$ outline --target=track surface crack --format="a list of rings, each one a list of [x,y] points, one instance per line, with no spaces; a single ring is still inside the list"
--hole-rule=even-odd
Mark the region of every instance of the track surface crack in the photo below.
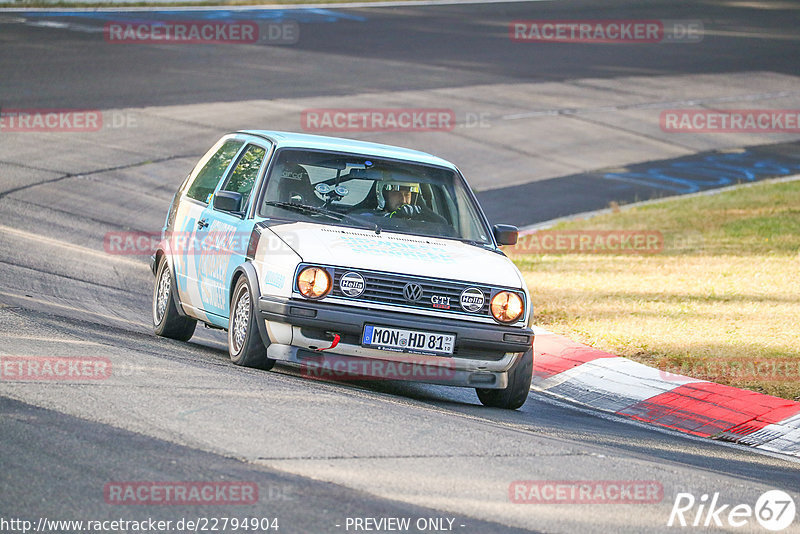
[[[194,157],[191,155],[173,155],[167,157],[143,161],[122,165],[103,168],[90,171],[74,173],[69,173],[36,183],[23,185],[0,193],[0,199],[17,192],[43,185],[48,185],[72,178],[90,176],[103,173],[133,168],[150,164],[159,163],[185,158]],[[41,171],[45,170],[5,161],[0,160],[0,163],[15,165],[32,170],[37,170]],[[47,170],[47,172],[56,172],[58,171]]]

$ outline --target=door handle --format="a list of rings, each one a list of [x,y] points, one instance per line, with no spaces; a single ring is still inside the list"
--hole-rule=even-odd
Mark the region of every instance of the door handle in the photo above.
[[[206,219],[199,219],[197,223],[198,229],[202,229],[208,227],[209,225],[206,221]]]

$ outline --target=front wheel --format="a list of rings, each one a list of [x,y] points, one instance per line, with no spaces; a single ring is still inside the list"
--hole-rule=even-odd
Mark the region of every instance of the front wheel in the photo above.
[[[523,356],[512,368],[508,373],[508,386],[504,389],[492,389],[476,388],[477,395],[481,403],[485,406],[515,410],[521,407],[525,402],[529,392],[532,379],[533,363],[533,350],[531,347]]]
[[[250,289],[245,276],[241,276],[237,282],[233,294],[233,298],[231,302],[228,335],[228,347],[230,358],[234,364],[243,366],[268,370],[274,366],[275,360],[267,357],[267,350],[258,331],[257,319],[252,300]]]
[[[153,297],[152,318],[156,335],[187,342],[192,336],[195,330],[197,321],[185,316],[181,316],[176,307],[174,294],[176,290],[170,267],[166,258],[162,258],[157,271]]]

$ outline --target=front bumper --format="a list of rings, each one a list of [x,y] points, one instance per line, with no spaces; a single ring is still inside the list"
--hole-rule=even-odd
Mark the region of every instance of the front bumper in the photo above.
[[[464,320],[416,315],[405,313],[344,306],[330,303],[262,296],[258,302],[259,315],[263,320],[293,325],[292,345],[271,344],[269,354],[272,358],[304,364],[331,354],[340,357],[408,363],[411,358],[414,368],[422,367],[427,369],[411,373],[406,379],[418,381],[460,386],[501,389],[507,387],[507,373],[523,353],[531,349],[534,335],[532,329],[469,322]],[[365,323],[412,329],[456,334],[455,350],[451,357],[417,355],[376,349],[360,346]],[[320,354],[312,349],[330,346],[330,338],[326,333],[340,333],[341,341],[335,349]],[[433,367],[441,371],[442,366],[448,368],[444,373],[429,372]],[[340,369],[346,366],[340,361],[335,361]]]

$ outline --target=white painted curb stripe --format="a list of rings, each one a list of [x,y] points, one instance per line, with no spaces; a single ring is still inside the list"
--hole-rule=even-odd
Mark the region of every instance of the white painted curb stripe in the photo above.
[[[535,371],[531,389],[604,412],[619,413],[627,408],[691,383],[708,383],[708,381],[667,373],[622,357],[607,357],[607,353],[590,347],[585,348],[596,351],[599,357],[545,378],[537,378]],[[765,450],[800,457],[800,412],[777,423],[767,425],[763,428],[749,434],[738,435],[724,431],[723,439]],[[539,327],[532,327],[536,336],[548,336],[550,343],[561,338],[566,344],[571,343],[569,339]],[[676,412],[675,417],[691,415],[691,408],[682,407],[680,413]],[[687,397],[687,402],[701,408],[701,403]],[[755,393],[741,390],[750,396]],[[693,414],[702,418],[703,413]],[[548,354],[547,358],[553,358],[553,354]],[[534,340],[534,353],[537,346]],[[534,369],[537,363],[534,356]]]

